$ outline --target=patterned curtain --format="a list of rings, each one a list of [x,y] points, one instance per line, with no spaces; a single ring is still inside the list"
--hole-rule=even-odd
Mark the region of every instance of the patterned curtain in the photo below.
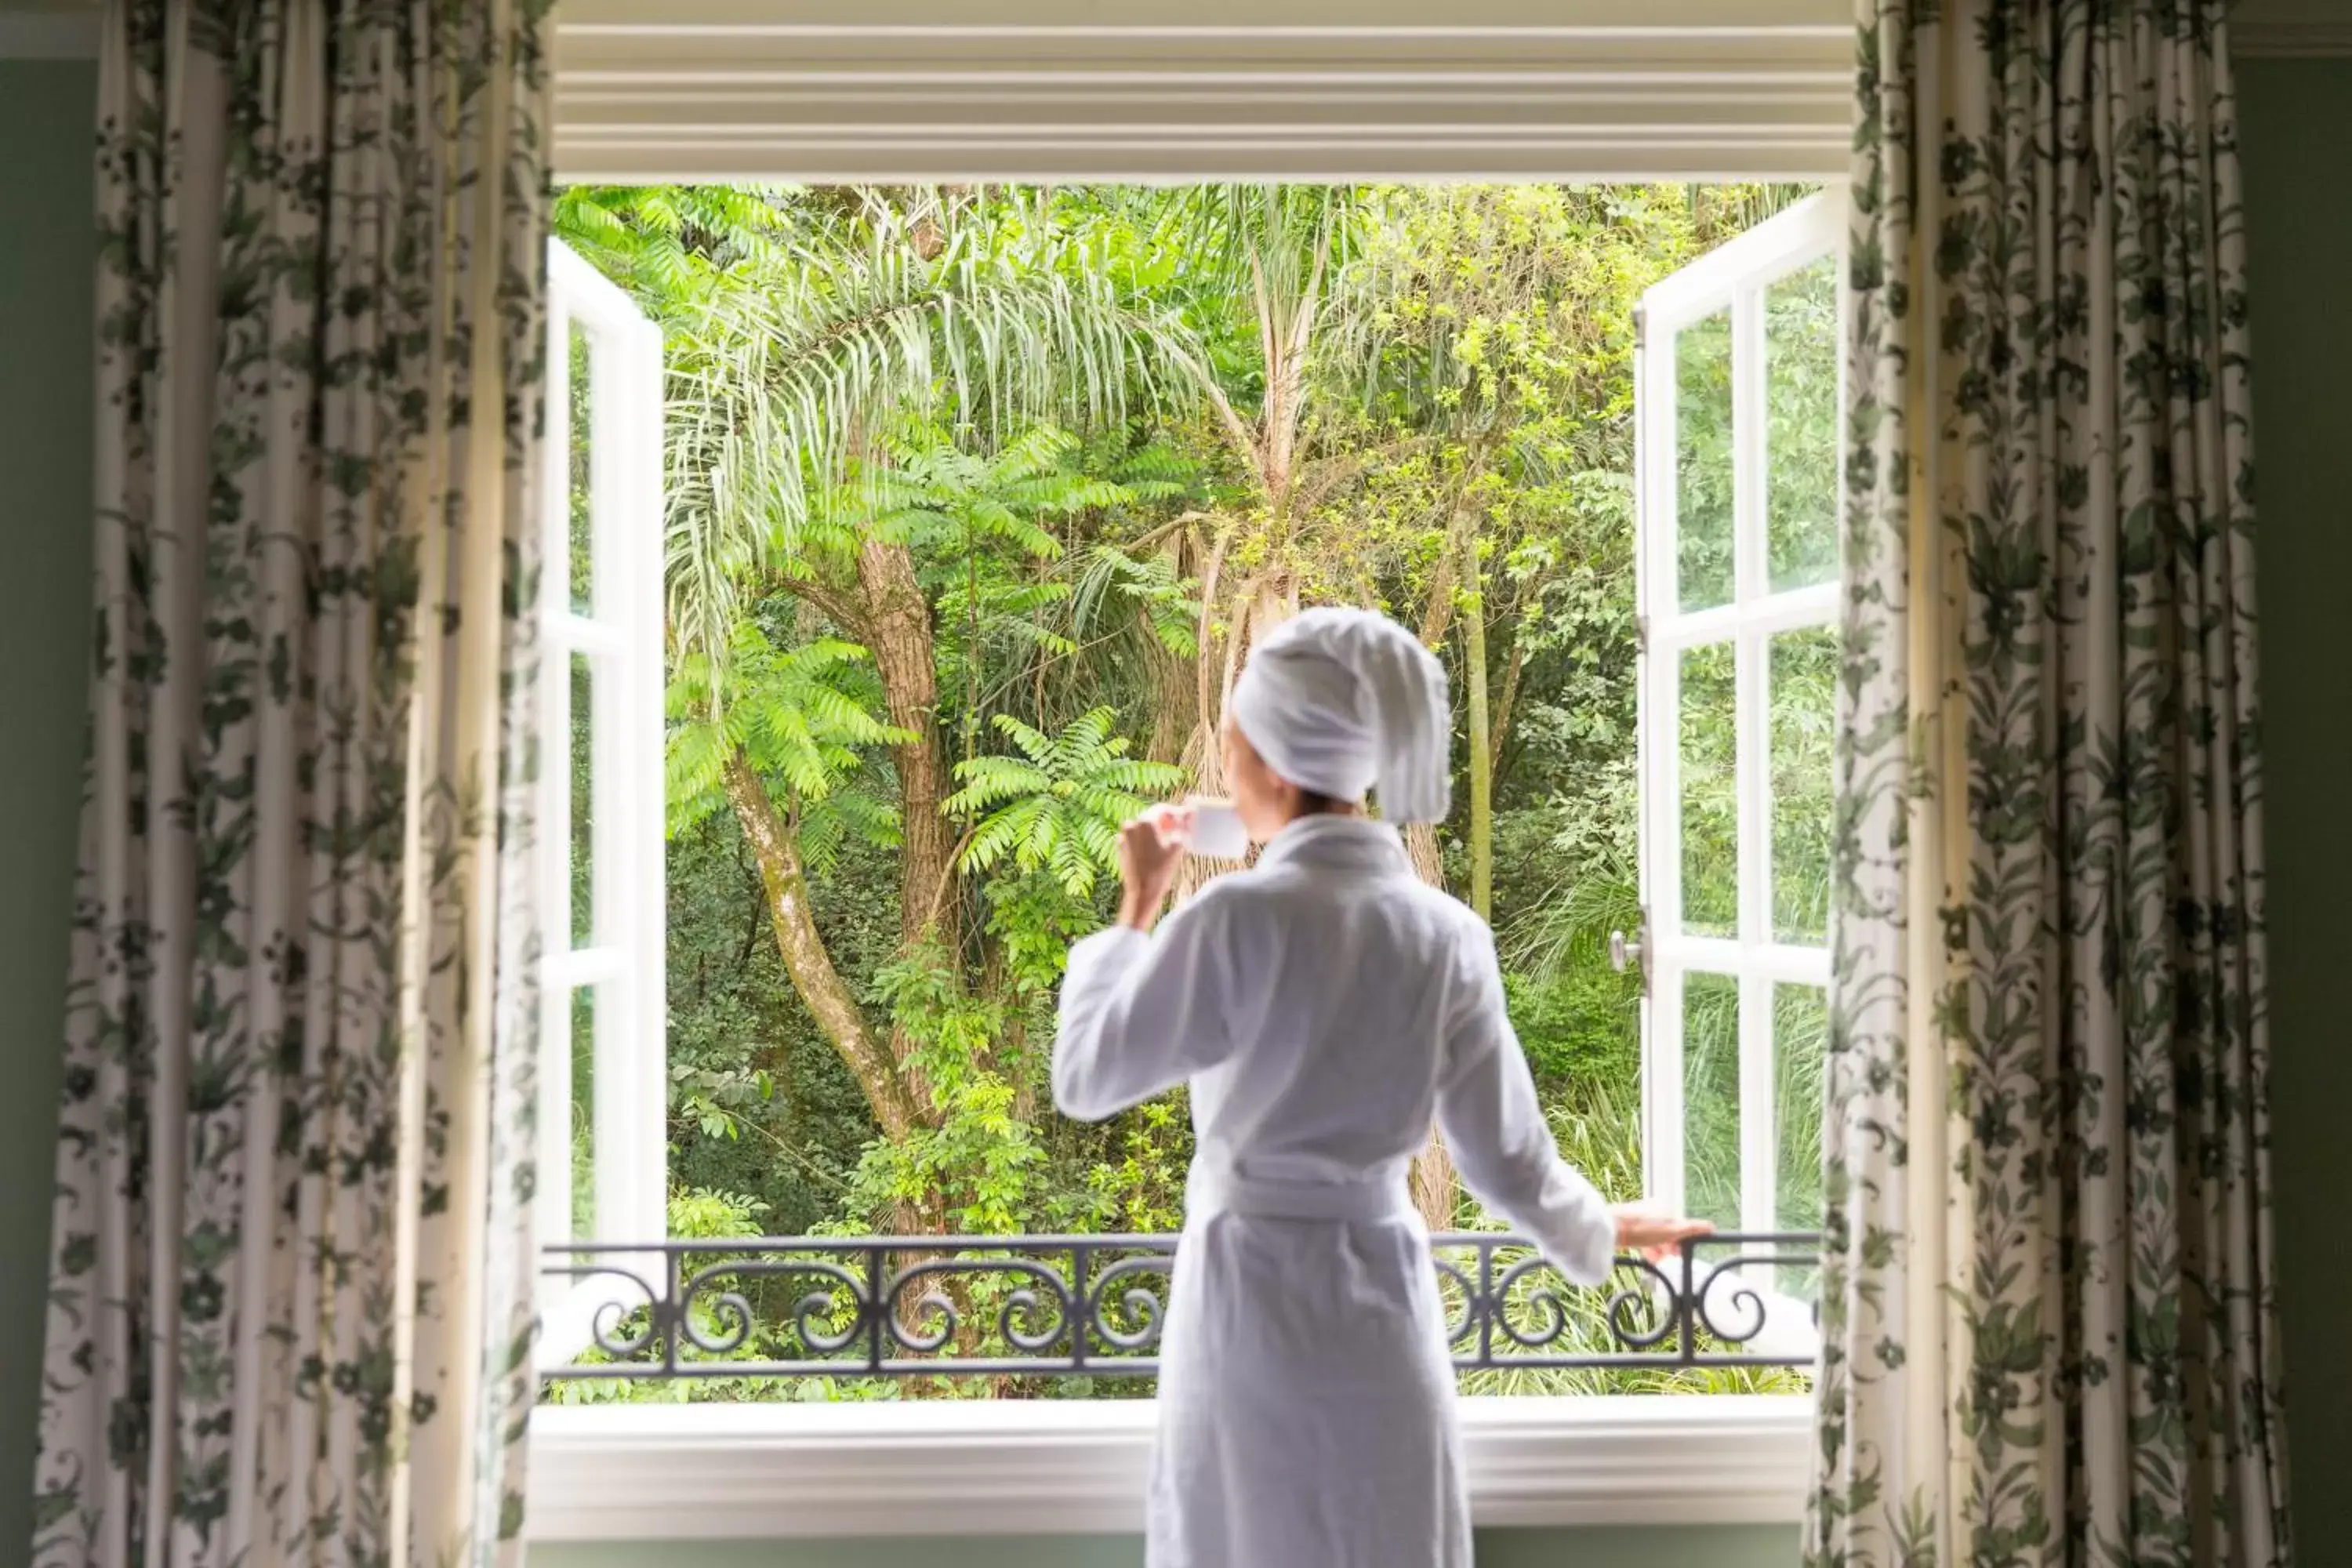
[[[536,942],[524,869],[533,759],[521,721],[533,711],[532,522],[546,210],[542,19],[533,0],[113,0],[101,53],[98,612],[45,1369],[34,1562],[65,1564],[488,1563],[519,1551],[521,1437],[529,1405]]]
[[[2233,101],[2221,0],[1870,0],[1862,6],[1853,246],[1848,549],[1824,1356],[1807,1561],[1820,1568],[1994,1564],[2284,1565],[2289,1561],[2270,1224],[2261,813],[2243,244]]]

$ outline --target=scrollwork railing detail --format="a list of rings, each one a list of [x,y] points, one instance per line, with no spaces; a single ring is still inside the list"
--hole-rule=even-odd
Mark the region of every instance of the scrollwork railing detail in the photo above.
[[[550,1332],[568,1332],[567,1363],[542,1369],[549,1379],[961,1375],[1152,1377],[1179,1253],[1174,1235],[814,1237],[573,1245],[548,1249],[543,1271],[555,1282]],[[1447,1341],[1460,1369],[1767,1367],[1811,1363],[1810,1311],[1798,1289],[1776,1289],[1772,1281],[1811,1279],[1819,1238],[1798,1234],[1706,1237],[1663,1258],[1623,1258],[1607,1285],[1580,1289],[1552,1269],[1522,1237],[1456,1232],[1432,1238]]]

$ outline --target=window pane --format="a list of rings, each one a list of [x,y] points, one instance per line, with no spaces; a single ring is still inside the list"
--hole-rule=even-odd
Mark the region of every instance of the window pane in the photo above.
[[[1809,1232],[1818,1230],[1822,1217],[1822,1140],[1828,1021],[1825,993],[1821,987],[1784,984],[1774,987],[1774,1117],[1776,1157],[1775,1228],[1784,1231]],[[1811,1300],[1816,1293],[1816,1270],[1783,1268],[1780,1289]]]
[[[1826,582],[1834,577],[1837,559],[1837,377],[1839,351],[1836,258],[1825,257],[1769,287],[1765,294],[1766,496],[1769,584],[1775,592]]]
[[[1827,941],[1832,806],[1833,751],[1839,640],[1835,627],[1820,626],[1779,635],[1772,639],[1769,673],[1770,794],[1773,925],[1777,941],[1818,946]]]
[[[583,986],[573,990],[571,1026],[571,1207],[574,1237],[595,1237],[594,1087],[595,1049],[594,1019],[596,986]]]
[[[593,384],[590,340],[577,322],[571,325],[568,374],[569,443],[570,598],[575,614],[593,615],[593,595],[590,466]]]
[[[571,845],[570,884],[572,943],[575,948],[592,946],[595,941],[594,913],[593,836],[594,799],[592,751],[593,706],[592,665],[587,655],[573,654],[571,663]]]
[[[1684,979],[1685,1208],[1691,1216],[1710,1221],[1721,1230],[1740,1228],[1739,984],[1734,977],[1692,973]]]
[[[1676,430],[1675,463],[1678,604],[1685,611],[1730,603],[1734,594],[1734,499],[1732,358],[1731,317],[1727,309],[1682,330],[1675,339]]]
[[[1738,902],[1736,773],[1735,651],[1731,643],[1719,643],[1688,649],[1682,654],[1679,727],[1684,930],[1690,934],[1726,938],[1737,937]]]

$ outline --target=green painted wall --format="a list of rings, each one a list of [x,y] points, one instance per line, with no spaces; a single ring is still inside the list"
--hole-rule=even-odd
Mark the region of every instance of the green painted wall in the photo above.
[[[96,71],[87,64],[0,60],[0,211],[16,212],[20,227],[0,249],[0,1068],[6,1087],[0,1094],[0,1565],[23,1562],[30,1538],[30,1489],[63,993],[85,692],[83,654],[89,597],[92,384],[92,132]]]
[[[2352,136],[2352,61],[2260,61],[2242,68],[2247,200],[2254,270],[2265,645],[2279,1266],[2291,1385],[2302,1562],[2352,1562],[2352,1491],[2330,1480],[2352,1458],[2352,1391],[2335,1310],[2352,1296],[2352,1248],[2341,1244],[2341,1195],[2352,1183],[2352,1146],[2337,1125],[2352,1099],[2352,1032],[2333,987],[2352,942],[2352,842],[2340,805],[2352,765],[2352,167],[2339,154]],[[95,77],[88,65],[0,61],[0,209],[19,214],[19,240],[0,249],[0,1566],[22,1561],[39,1341],[55,1068],[74,825],[87,590],[89,443],[89,122]],[[690,1547],[542,1548],[541,1568],[631,1568],[668,1555],[708,1568],[887,1568],[953,1559],[961,1568],[1110,1568],[1140,1561],[1132,1539],[994,1542],[699,1543]],[[1791,1531],[1660,1526],[1656,1529],[1486,1532],[1479,1545],[1486,1568],[1576,1563],[1582,1568],[1756,1568],[1793,1560]]]
[[[2240,77],[2252,286],[2263,642],[2273,1077],[2275,1216],[2299,1560],[2313,1566],[2352,1562],[2352,1490],[2337,1479],[2352,1460],[2352,1387],[2339,1313],[2352,1298],[2352,1245],[2347,1247],[2345,1194],[2352,1186],[2352,1145],[2343,1123],[2352,1101],[2352,1010],[2344,989],[2352,946],[2352,820],[2346,812],[2352,774],[2352,60],[2247,61]]]

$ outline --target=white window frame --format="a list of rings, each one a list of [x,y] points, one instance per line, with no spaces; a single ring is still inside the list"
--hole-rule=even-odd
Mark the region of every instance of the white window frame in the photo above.
[[[1763,413],[1767,370],[1764,300],[1767,289],[1799,269],[1844,254],[1845,195],[1823,192],[1728,242],[1645,292],[1635,368],[1639,608],[1642,639],[1637,681],[1643,903],[1644,1171],[1651,1197],[1680,1213],[1685,1205],[1685,986],[1693,973],[1728,977],[1738,984],[1741,1231],[1778,1231],[1774,1100],[1774,986],[1790,983],[1827,988],[1832,974],[1829,946],[1778,942],[1773,924],[1769,679],[1772,637],[1782,633],[1838,625],[1842,596],[1839,580],[1775,593],[1768,579]],[[1679,609],[1675,341],[1680,331],[1728,309],[1732,360],[1735,590],[1731,603],[1688,612]],[[1727,642],[1734,649],[1738,936],[1728,939],[1685,934],[1682,903],[1683,844],[1680,779],[1680,668],[1686,651]],[[1847,285],[1839,268],[1839,320],[1845,318]],[[1845,365],[1839,355],[1841,407]]]
[[[667,1053],[664,723],[662,335],[624,291],[561,242],[550,240],[541,507],[539,862],[543,934],[537,1228],[541,1247],[656,1240],[667,1235]],[[595,1257],[612,1272],[542,1277],[541,1364],[564,1363],[588,1344],[596,1321],[632,1310],[666,1288],[660,1254]],[[592,919],[589,942],[574,946],[572,884],[572,675],[574,658],[587,660],[591,697]],[[583,1237],[572,1226],[572,1005],[578,992],[593,988],[593,1221]],[[572,425],[570,367],[574,327],[588,348],[590,607],[576,611],[570,590]]]
[[[1422,0],[567,0],[556,20],[552,159],[563,182],[775,180],[805,184],[897,181],[1801,180],[1842,183],[1852,162],[1853,21],[1847,0],[1457,0],[1436,19]],[[537,1541],[1062,1533],[1139,1528],[1152,1404],[545,1406],[535,1415],[528,1518]],[[1801,1517],[1811,1438],[1809,1399],[1465,1400],[1464,1419],[1474,1518],[1479,1525],[1790,1521]]]

